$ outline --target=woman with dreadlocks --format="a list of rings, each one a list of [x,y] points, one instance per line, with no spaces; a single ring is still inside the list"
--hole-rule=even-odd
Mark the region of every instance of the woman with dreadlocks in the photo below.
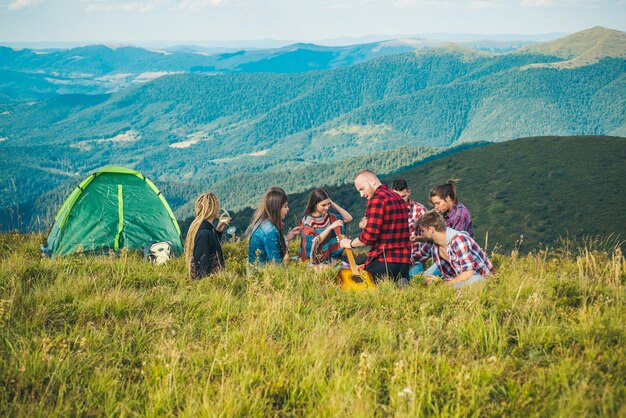
[[[185,243],[185,261],[192,279],[198,279],[209,275],[223,269],[225,265],[224,257],[220,242],[224,228],[228,223],[220,222],[215,228],[212,223],[217,218],[220,207],[219,201],[216,195],[212,193],[203,193],[197,199],[195,203],[195,212],[196,216],[189,228]]]

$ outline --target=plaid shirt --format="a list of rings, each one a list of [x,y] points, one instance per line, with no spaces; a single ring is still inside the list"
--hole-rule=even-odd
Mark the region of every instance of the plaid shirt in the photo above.
[[[366,210],[367,226],[359,235],[360,241],[370,246],[368,257],[365,262],[365,266],[377,259],[383,262],[410,264],[411,248],[409,236],[407,204],[399,195],[392,191],[385,185],[381,185],[375,191],[372,197],[368,200]]]
[[[454,229],[458,231],[466,231],[471,238],[474,235],[472,219],[468,210],[462,203],[456,203],[451,209],[443,214],[444,219],[447,227]]]
[[[442,273],[444,280],[449,280],[453,279],[464,271],[473,270],[475,274],[485,277],[492,273],[494,269],[492,264],[487,256],[474,240],[465,231],[458,231],[451,228],[446,228],[446,239],[448,244],[447,251],[449,262],[441,258],[439,251],[439,247],[435,244],[432,245],[432,257]]]
[[[409,231],[411,235],[421,236],[421,230],[418,225],[419,218],[428,211],[427,208],[418,202],[409,200],[408,202],[409,224]],[[411,263],[413,264],[422,263],[428,260],[431,256],[430,249],[431,245],[429,243],[411,242]]]

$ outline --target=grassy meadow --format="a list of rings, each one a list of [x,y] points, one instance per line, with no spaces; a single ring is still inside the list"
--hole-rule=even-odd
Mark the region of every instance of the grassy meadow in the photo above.
[[[386,282],[377,291],[357,294],[343,292],[334,285],[332,272],[315,271],[298,264],[264,268],[248,279],[245,273],[246,246],[240,242],[225,244],[228,271],[196,282],[188,281],[181,258],[162,266],[152,266],[133,253],[100,257],[79,256],[53,260],[40,258],[41,235],[1,234],[0,243],[0,416],[511,416],[626,416],[626,264],[620,250],[591,242],[581,245],[569,244],[524,255],[515,252],[491,254],[498,273],[484,283],[458,291],[440,285],[427,288],[416,281],[404,290]]]

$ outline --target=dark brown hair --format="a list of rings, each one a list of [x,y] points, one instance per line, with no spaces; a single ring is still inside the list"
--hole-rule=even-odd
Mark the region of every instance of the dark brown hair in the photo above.
[[[429,201],[432,196],[436,196],[441,199],[445,199],[446,197],[450,197],[454,204],[458,203],[458,197],[457,192],[456,185],[459,181],[459,179],[449,179],[445,184],[441,184],[434,187],[430,190],[429,195]]]
[[[253,216],[250,224],[246,231],[246,235],[250,236],[254,230],[254,228],[265,220],[269,220],[277,229],[281,238],[279,241],[280,244],[281,256],[285,255],[287,251],[287,247],[283,233],[283,223],[280,215],[282,207],[288,200],[286,193],[281,187],[271,187],[266,191]]]
[[[399,191],[408,190],[408,186],[407,181],[401,178],[398,178],[393,181],[392,185],[392,189],[396,191]]]
[[[309,195],[308,200],[303,216],[311,215],[316,209],[317,204],[322,201],[330,198],[328,194],[324,189],[320,188],[316,188],[311,191]]]

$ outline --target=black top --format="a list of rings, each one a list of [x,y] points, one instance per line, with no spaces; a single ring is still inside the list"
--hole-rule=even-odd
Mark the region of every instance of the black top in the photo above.
[[[219,270],[224,268],[225,264],[224,258],[220,242],[222,236],[222,232],[216,230],[209,221],[203,220],[196,234],[194,244],[191,269],[191,275],[193,279],[198,279],[209,275]]]

